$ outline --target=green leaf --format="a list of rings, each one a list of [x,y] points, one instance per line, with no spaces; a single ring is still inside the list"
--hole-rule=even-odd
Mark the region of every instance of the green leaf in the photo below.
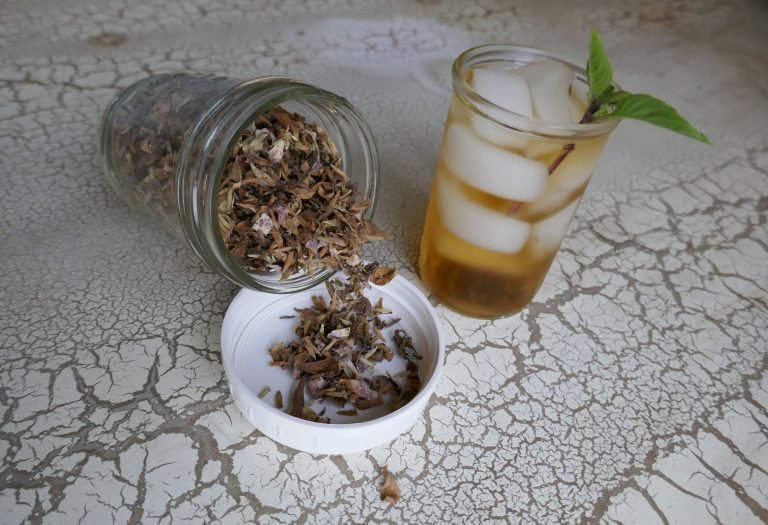
[[[603,103],[611,105],[614,105],[627,98],[633,96],[633,94],[623,90],[613,92],[606,95],[603,100]]]
[[[608,117],[614,110],[616,104],[628,97],[632,96],[632,94],[623,90],[615,92],[610,92],[603,96],[597,108],[592,115],[593,118]]]
[[[620,91],[613,94],[610,100],[596,112],[596,116],[605,107],[613,106],[613,110],[609,113],[599,114],[600,118],[629,118],[650,123],[698,140],[705,143],[710,144],[710,140],[702,133],[695,128],[673,108],[661,100],[646,94],[634,94]]]
[[[590,102],[600,100],[612,91],[612,86],[613,70],[605,52],[597,31],[593,29],[589,49],[589,57],[587,65],[587,76],[589,84],[589,98]]]

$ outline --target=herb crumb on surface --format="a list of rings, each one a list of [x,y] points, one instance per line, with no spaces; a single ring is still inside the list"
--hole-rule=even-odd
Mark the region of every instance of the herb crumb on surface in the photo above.
[[[385,465],[383,472],[384,480],[380,490],[380,499],[392,505],[396,504],[399,500],[401,496],[401,490],[395,478],[391,475],[386,466]]]

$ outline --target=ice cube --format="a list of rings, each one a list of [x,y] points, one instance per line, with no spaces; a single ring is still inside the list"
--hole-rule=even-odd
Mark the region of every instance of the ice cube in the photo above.
[[[486,140],[498,146],[515,148],[522,151],[528,146],[529,142],[523,133],[512,130],[483,117],[483,115],[471,114],[471,123],[473,128],[477,134]],[[488,110],[490,114],[494,110]]]
[[[578,123],[582,118],[587,106],[587,96],[586,89],[583,83],[573,79],[569,87],[569,99],[570,123]],[[531,141],[524,151],[525,156],[531,158],[539,158],[553,153],[562,149],[564,142]]]
[[[517,254],[513,255],[489,251],[473,245],[469,245],[460,238],[442,231],[437,233],[432,236],[433,247],[439,254],[455,263],[469,268],[516,277],[527,275],[539,271],[539,261],[535,258],[526,257],[526,248]]]
[[[522,250],[526,243],[531,229],[529,224],[486,208],[468,199],[458,184],[447,177],[443,176],[437,182],[438,209],[443,226],[455,235],[471,245],[495,252],[509,254],[513,254]]]
[[[571,121],[577,123],[581,120],[587,108],[587,93],[585,85],[577,80],[573,80],[570,85],[569,94],[570,92]]]
[[[451,123],[446,130],[441,151],[442,158],[449,169],[461,180],[467,184],[498,197],[523,202],[533,201],[542,194],[547,183],[548,175],[547,166],[514,153],[496,147],[480,139],[468,126],[457,123]]]
[[[534,224],[531,230],[531,245],[537,254],[547,254],[557,250],[561,242],[565,235],[579,203],[579,199],[575,199],[572,203],[562,209],[554,214]]]
[[[509,70],[500,69],[478,68],[473,70],[472,87],[478,94],[494,104],[512,112],[528,117],[532,116],[532,105],[530,91],[526,80]],[[471,118],[474,129],[482,137],[497,145],[522,149],[526,147],[528,141],[523,134],[508,129],[488,119],[481,115],[473,114]],[[487,107],[483,109],[490,117],[503,120],[505,112],[497,108]]]
[[[527,146],[524,151],[525,156],[531,158],[536,158],[548,155],[557,151],[562,150],[563,146],[563,143],[559,142],[533,141]]]
[[[542,60],[515,70],[528,82],[531,94],[534,116],[542,120],[555,123],[568,123],[573,122],[571,118],[571,105],[569,97],[569,87],[575,76],[573,71],[561,63],[551,60]]]
[[[477,93],[491,102],[505,109],[528,117],[532,116],[532,105],[529,87],[525,79],[510,70],[482,68],[473,69],[472,87]]]
[[[584,114],[584,110],[578,105],[574,102],[573,98],[569,98],[570,114],[571,122],[576,123],[580,121]]]

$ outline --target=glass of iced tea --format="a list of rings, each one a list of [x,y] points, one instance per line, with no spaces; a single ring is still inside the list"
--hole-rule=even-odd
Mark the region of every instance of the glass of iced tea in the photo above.
[[[494,318],[519,312],[532,300],[546,276],[608,138],[620,119],[580,124],[587,107],[587,81],[584,69],[557,55],[530,48],[507,45],[485,45],[463,52],[452,65],[453,93],[435,175],[420,251],[420,274],[427,288],[448,306],[471,317]]]

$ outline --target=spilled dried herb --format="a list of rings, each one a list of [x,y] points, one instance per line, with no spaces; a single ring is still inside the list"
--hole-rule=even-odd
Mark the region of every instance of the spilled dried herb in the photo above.
[[[380,317],[393,313],[386,309],[381,298],[374,305],[364,294],[369,282],[380,282],[385,285],[395,274],[389,270],[382,272],[378,263],[359,264],[354,271],[349,271],[347,280],[333,279],[326,282],[328,297],[312,296],[312,306],[296,310],[299,316],[295,331],[297,338],[291,342],[274,344],[269,350],[272,360],[271,364],[290,371],[297,382],[289,409],[290,415],[318,422],[331,422],[324,412],[317,413],[305,403],[305,393],[309,394],[310,399],[333,404],[340,408],[339,415],[354,416],[358,411],[385,405],[391,410],[396,410],[414,398],[421,386],[418,371],[418,363],[421,357],[414,347],[412,340],[403,330],[397,329],[392,338],[393,345],[382,331],[397,324],[400,319]],[[396,353],[406,361],[406,369],[394,377],[376,372],[376,364],[393,359]]]
[[[394,477],[389,472],[387,467],[384,467],[383,472],[384,480],[380,490],[380,499],[392,505],[398,502],[401,496],[401,490]]]
[[[332,139],[318,124],[306,121],[300,114],[289,112],[278,106],[261,115],[244,132],[235,145],[221,183],[218,204],[219,227],[227,248],[243,267],[254,273],[278,272],[283,279],[303,270],[311,275],[321,269],[355,267],[361,264],[361,245],[366,242],[385,238],[385,233],[367,220],[363,213],[372,204],[361,195],[347,174],[343,171],[341,157]]]

